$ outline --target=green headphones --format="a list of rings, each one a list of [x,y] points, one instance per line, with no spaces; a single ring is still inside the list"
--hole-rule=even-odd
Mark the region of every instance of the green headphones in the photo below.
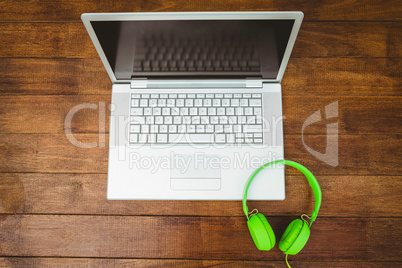
[[[272,228],[263,214],[259,213],[249,216],[248,208],[246,205],[248,189],[251,183],[258,173],[267,167],[276,164],[285,164],[293,167],[299,170],[306,176],[311,187],[312,187],[315,198],[315,207],[313,212],[311,218],[303,214],[301,219],[293,220],[286,229],[279,243],[279,247],[282,252],[287,255],[294,255],[300,252],[307,242],[310,235],[310,227],[317,216],[321,203],[321,190],[319,185],[313,174],[305,167],[295,162],[287,160],[278,160],[265,164],[251,174],[245,186],[243,201],[243,210],[248,220],[247,224],[253,240],[256,246],[260,250],[268,251],[273,248],[276,242],[275,235]],[[310,219],[310,223],[307,223],[302,217],[305,216]]]

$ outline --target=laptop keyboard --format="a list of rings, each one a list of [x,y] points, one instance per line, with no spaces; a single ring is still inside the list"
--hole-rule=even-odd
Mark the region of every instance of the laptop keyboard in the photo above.
[[[230,94],[216,93],[209,94],[131,94],[131,98],[129,140],[131,144],[177,143],[181,144],[246,143],[259,144],[263,143],[262,110],[262,93],[253,94],[247,93]]]

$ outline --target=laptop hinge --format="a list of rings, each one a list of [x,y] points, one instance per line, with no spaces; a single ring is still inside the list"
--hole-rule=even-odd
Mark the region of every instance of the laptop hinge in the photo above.
[[[146,78],[133,78],[131,81],[131,88],[135,89],[152,88],[217,88],[215,87],[224,88],[236,88],[240,87],[253,88],[262,88],[263,82],[262,80],[258,78],[250,78],[252,77],[244,79],[202,79],[164,80],[159,79],[159,80],[154,79],[150,80]]]
[[[148,83],[147,78],[134,78],[131,82],[131,88],[147,88]]]
[[[246,78],[246,87],[249,88],[262,88],[263,84],[262,80],[260,79],[250,78]]]

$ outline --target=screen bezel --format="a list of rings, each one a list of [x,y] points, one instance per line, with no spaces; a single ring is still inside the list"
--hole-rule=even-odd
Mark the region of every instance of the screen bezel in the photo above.
[[[92,26],[91,21],[130,21],[137,20],[141,21],[150,20],[233,20],[294,20],[294,22],[280,66],[276,79],[262,79],[263,82],[281,82],[293,48],[298,33],[300,28],[304,13],[296,11],[297,12],[173,12],[151,13],[85,13],[80,16],[98,53],[113,84],[122,83],[129,83],[133,80],[117,80],[112,69]],[[212,79],[216,80],[217,78]]]

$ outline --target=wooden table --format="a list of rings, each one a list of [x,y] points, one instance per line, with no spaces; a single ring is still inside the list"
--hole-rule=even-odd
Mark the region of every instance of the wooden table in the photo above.
[[[330,1],[298,1],[294,0],[272,1],[214,1],[210,3],[199,1],[89,1],[85,4],[78,1],[21,1],[2,0],[0,7],[0,266],[127,266],[222,266],[285,267],[284,257],[277,246],[269,252],[259,252],[251,240],[240,202],[228,201],[106,201],[108,143],[102,145],[102,138],[108,139],[107,106],[110,102],[111,83],[80,19],[82,12],[261,10],[302,10],[305,17],[283,81],[285,157],[309,166],[322,186],[323,201],[319,217],[312,227],[311,238],[302,252],[289,258],[292,267],[401,267],[402,222],[401,109],[401,1],[395,0]],[[256,207],[267,216],[279,238],[289,222],[304,213],[312,213],[313,195],[305,179],[293,169],[286,169],[286,200],[273,202],[250,202],[250,207]],[[323,120],[304,129],[304,142],[316,151],[325,152],[328,124],[338,123],[339,165],[334,168],[314,157],[303,145],[301,134],[303,122],[317,110],[321,110]],[[71,124],[74,137],[83,142],[100,142],[100,146],[90,149],[77,148],[67,140],[64,127],[65,117],[72,107],[84,103],[96,104],[98,108],[79,111]],[[325,106],[338,101],[338,117],[325,119]],[[329,135],[336,135],[335,128],[329,128]],[[99,127],[98,117],[106,114]]]

